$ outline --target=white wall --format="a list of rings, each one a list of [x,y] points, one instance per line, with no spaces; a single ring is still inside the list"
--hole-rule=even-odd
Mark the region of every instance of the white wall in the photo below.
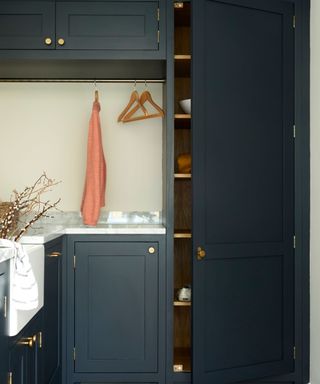
[[[311,237],[310,241],[311,253],[311,335],[310,339],[311,345],[311,378],[310,382],[313,384],[320,384],[320,27],[319,23],[320,13],[320,4],[319,0],[312,0],[311,3]]]
[[[8,200],[13,189],[21,190],[24,186],[29,185],[45,170],[49,177],[63,181],[52,195],[52,199],[62,196],[60,208],[67,211],[79,211],[83,188],[86,163],[86,148],[88,124],[95,89],[92,84],[52,84],[47,83],[7,84],[1,83],[0,91],[0,200]],[[107,163],[107,202],[106,209],[112,211],[158,211],[162,209],[162,120],[158,118],[127,124],[117,123],[117,117],[127,104],[132,90],[132,84],[99,84],[101,107],[101,115],[104,146]],[[148,84],[154,100],[161,105],[162,99],[162,84]],[[139,84],[136,89],[143,91],[145,85]]]

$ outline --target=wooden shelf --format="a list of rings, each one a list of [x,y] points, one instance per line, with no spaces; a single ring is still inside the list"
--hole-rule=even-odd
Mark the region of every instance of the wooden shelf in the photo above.
[[[174,54],[174,59],[177,60],[191,60],[191,55],[187,54],[176,54],[175,56]]]
[[[174,238],[179,239],[190,239],[192,238],[192,234],[191,231],[182,230],[180,231],[181,230],[176,230],[174,233]]]
[[[175,179],[191,179],[192,175],[191,177],[191,173],[175,173],[174,176]]]
[[[174,117],[176,119],[191,119],[191,114],[175,114]]]
[[[189,301],[174,301],[174,306],[177,307],[191,307],[191,302]]]

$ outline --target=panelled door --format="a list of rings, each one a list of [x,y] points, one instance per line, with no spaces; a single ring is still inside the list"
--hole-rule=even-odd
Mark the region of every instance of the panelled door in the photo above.
[[[294,44],[293,5],[288,2],[271,0],[198,0],[193,2],[193,193],[193,264],[194,268],[193,301],[193,384],[219,384],[289,373],[294,369],[294,141],[293,133],[294,117]]]

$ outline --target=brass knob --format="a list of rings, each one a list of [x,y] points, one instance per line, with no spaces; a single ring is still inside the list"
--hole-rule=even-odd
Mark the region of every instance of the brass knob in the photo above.
[[[45,44],[49,46],[50,45],[52,44],[52,39],[50,37],[46,37],[48,38],[45,38]]]
[[[63,38],[59,38],[58,41],[58,45],[63,46],[65,44],[65,40]]]
[[[34,337],[29,337],[20,339],[18,342],[19,345],[25,345],[31,348],[33,347],[35,341],[35,337],[33,336]]]
[[[59,252],[53,252],[47,255],[49,257],[60,257],[61,255],[61,253]]]
[[[153,247],[149,247],[149,248],[148,250],[149,254],[154,254],[155,252],[155,248]]]
[[[205,250],[200,247],[198,247],[197,250],[197,259],[200,260],[204,259],[206,255],[206,254]]]

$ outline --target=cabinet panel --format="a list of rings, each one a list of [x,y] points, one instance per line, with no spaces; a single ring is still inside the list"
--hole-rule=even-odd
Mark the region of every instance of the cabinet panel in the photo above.
[[[38,1],[6,1],[0,3],[0,49],[50,49],[54,48],[53,44],[48,45],[45,43],[45,39],[50,37],[53,42],[55,34],[54,19],[55,17],[54,2]]]
[[[60,241],[56,245],[45,248],[45,280],[44,303],[44,314],[43,337],[44,373],[44,384],[49,384],[61,381],[61,299],[62,247]]]
[[[106,372],[111,373],[156,372],[158,368],[158,304],[158,254],[157,243],[148,243],[83,242],[76,243],[75,298],[75,339],[76,353],[75,372]],[[151,246],[156,250],[152,254],[147,251]]]
[[[293,5],[285,1],[245,0],[201,0],[193,6],[193,28],[195,42],[193,46],[193,183],[193,237],[194,241],[193,278],[193,373],[194,383],[226,383],[291,373],[294,369],[294,251],[293,246],[294,224],[294,143],[293,135],[294,101],[294,50]],[[200,245],[206,253],[197,253]]]
[[[118,2],[69,2],[57,3],[57,42],[61,38],[65,39],[65,44],[61,46],[57,43],[57,48],[62,49],[108,50],[158,50],[158,43],[157,39],[158,33],[158,2]]]
[[[1,382],[5,383],[7,375],[8,367],[8,349],[7,324],[7,306],[8,284],[8,273],[9,261],[0,263],[0,384]]]

